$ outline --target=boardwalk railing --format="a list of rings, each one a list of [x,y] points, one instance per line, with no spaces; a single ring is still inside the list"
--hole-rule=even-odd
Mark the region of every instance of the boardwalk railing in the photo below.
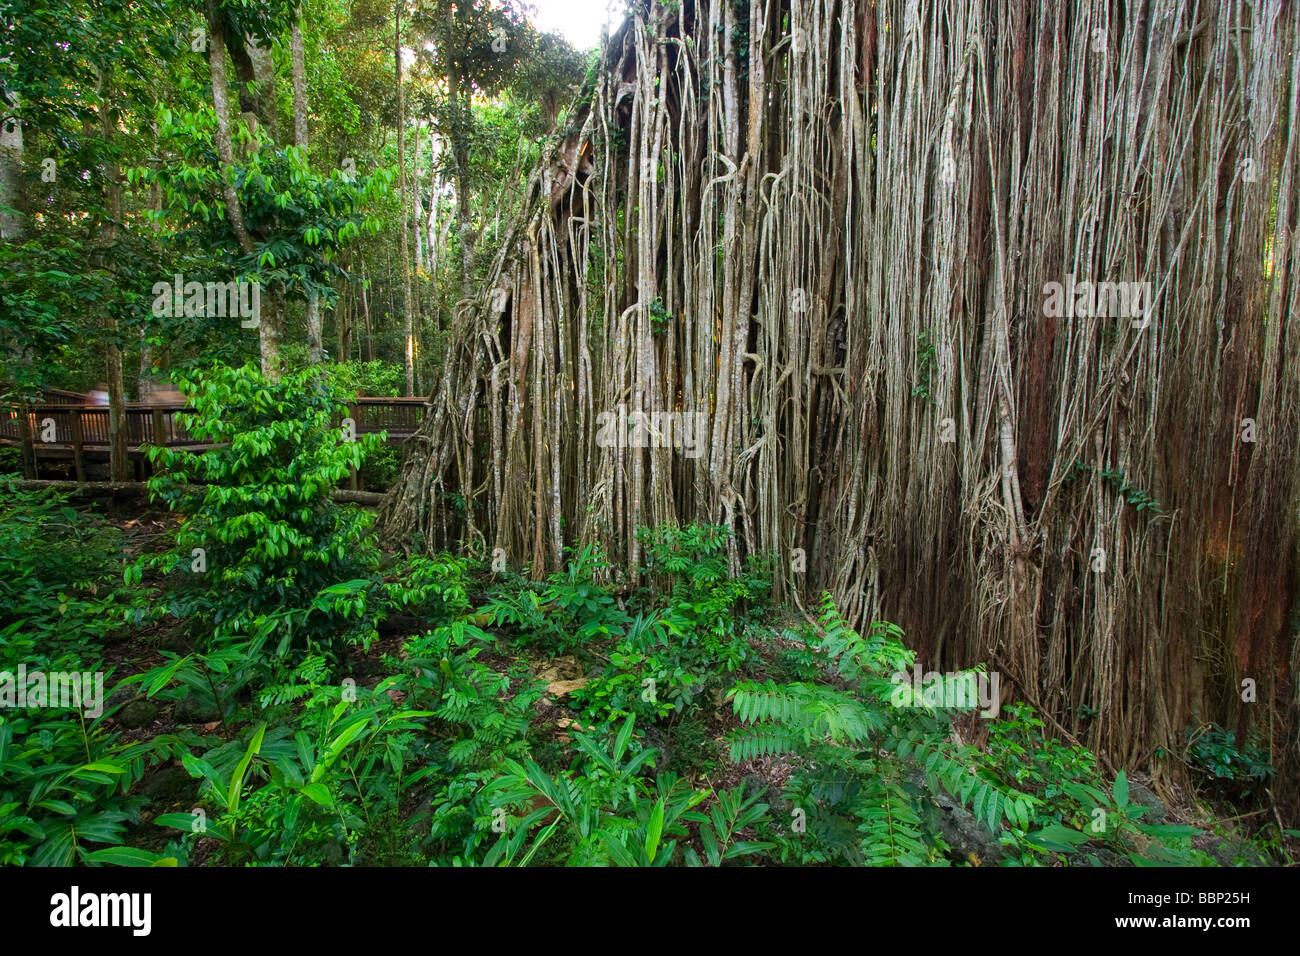
[[[37,459],[73,460],[78,481],[85,481],[84,460],[107,458],[110,450],[109,407],[90,403],[76,393],[46,394],[47,402],[0,409],[0,445],[24,447],[24,464],[29,478],[36,478]],[[184,404],[157,404],[129,403],[126,408],[127,455],[137,463],[144,459],[143,445],[198,448],[207,448],[192,437],[178,419],[178,413],[192,413],[194,409]],[[427,403],[421,398],[387,397],[360,397],[347,404],[347,417],[352,418],[357,435],[386,431],[388,443],[400,443],[417,431]],[[81,398],[82,404],[70,404],[68,397]]]
[[[10,406],[0,418],[0,440],[11,442],[23,441],[29,435],[37,446],[43,446],[52,451],[58,448],[109,446],[109,407],[99,405],[38,404],[26,406],[21,410]],[[175,417],[176,413],[194,410],[184,405],[143,405],[129,404],[126,409],[128,445],[135,447],[146,443],[162,445],[182,445],[191,443],[190,436]]]
[[[389,443],[400,442],[411,436],[419,427],[428,402],[422,398],[390,397],[360,397],[349,404],[349,417],[353,418],[358,434],[387,431]]]

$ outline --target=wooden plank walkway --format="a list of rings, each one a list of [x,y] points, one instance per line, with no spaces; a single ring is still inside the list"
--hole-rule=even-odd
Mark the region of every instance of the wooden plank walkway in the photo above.
[[[24,469],[28,479],[37,479],[41,460],[73,464],[78,482],[86,481],[85,464],[109,460],[109,406],[92,403],[88,395],[49,389],[43,403],[0,407],[0,446],[24,448]],[[202,450],[210,447],[194,440],[176,417],[178,413],[195,411],[183,403],[127,403],[126,422],[128,454],[139,480],[148,461],[144,448],[153,445]],[[418,429],[427,402],[422,398],[388,397],[360,397],[348,404],[348,417],[352,418],[358,435],[387,431],[387,444],[401,444]]]

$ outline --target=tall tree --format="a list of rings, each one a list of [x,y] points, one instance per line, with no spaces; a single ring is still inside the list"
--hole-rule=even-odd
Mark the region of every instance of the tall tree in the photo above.
[[[232,139],[228,76],[226,62],[226,26],[218,0],[207,0],[207,45],[211,76],[213,105],[216,122],[215,144],[219,158],[221,188],[226,207],[226,215],[241,249],[247,256],[255,253],[253,240],[245,224],[241,202],[234,181],[235,160]],[[267,374],[266,346],[264,346],[263,373]]]
[[[291,66],[294,101],[293,125],[294,135],[294,145],[306,152],[308,147],[308,102],[304,44],[302,30],[302,8],[300,5],[291,28]],[[306,309],[307,340],[309,361],[314,364],[319,363],[323,357],[321,312],[319,295],[313,288],[307,292]]]
[[[236,160],[233,149],[227,56],[228,48],[245,82],[256,79],[260,68],[262,74],[257,97],[241,101],[243,115],[259,116],[270,132],[275,132],[274,103],[271,93],[271,72],[266,68],[269,51],[258,48],[291,23],[296,15],[296,7],[285,0],[279,0],[254,8],[216,0],[207,0],[205,7],[213,102],[217,125],[215,140],[219,162],[221,187],[229,223],[242,253],[251,260],[256,250],[254,238],[247,224],[235,181]],[[261,373],[275,381],[279,376],[284,302],[281,288],[272,287],[263,292],[258,320]],[[248,140],[256,149],[257,137],[253,134]],[[256,119],[249,121],[255,135]],[[255,48],[250,56],[249,45]]]
[[[17,92],[0,85],[0,240],[14,242],[22,240],[25,232],[23,181],[24,142]]]
[[[106,303],[104,322],[107,381],[109,396],[110,475],[113,482],[130,480],[123,357],[120,338],[121,322],[112,299]],[[110,259],[117,244],[122,221],[122,190],[119,165],[111,160],[105,164],[105,186],[107,194],[107,214],[100,234],[103,246],[97,259]],[[104,144],[111,144],[117,133],[113,117],[114,92],[109,68],[101,68],[99,78],[98,91],[99,132]]]
[[[414,312],[412,301],[411,268],[409,244],[410,222],[410,211],[407,192],[407,168],[405,138],[406,114],[403,84],[401,9],[405,0],[399,0],[394,5],[394,77],[397,106],[397,141],[401,219],[400,247],[404,304],[404,356],[406,396],[414,395]]]
[[[773,555],[776,591],[805,602],[827,589],[854,620],[896,619],[932,665],[988,662],[1071,732],[1124,764],[1175,747],[1192,721],[1249,719],[1268,734],[1290,780],[1300,779],[1299,647],[1291,610],[1300,551],[1300,348],[1295,184],[1300,173],[1300,6],[1227,0],[1210,11],[1148,18],[1146,8],[1026,4],[1010,0],[635,3],[580,100],[570,136],[549,150],[479,292],[457,318],[420,438],[428,453],[411,459],[382,513],[391,534],[419,533],[432,548],[481,539],[536,575],[562,564],[565,545],[601,544],[635,580],[637,526],[697,520],[725,524],[734,532],[736,568],[745,555]],[[686,416],[670,429],[638,427],[631,415]],[[1239,699],[1243,679],[1256,680],[1268,713]],[[453,514],[436,504],[449,492],[473,503]]]
[[[415,26],[429,42],[422,46],[421,54],[430,60],[434,72],[445,79],[445,88],[436,108],[438,130],[450,144],[457,205],[458,242],[461,271],[461,297],[468,295],[472,284],[477,237],[473,225],[471,199],[474,189],[471,156],[476,137],[473,104],[475,93],[496,93],[514,79],[526,48],[523,41],[527,22],[515,0],[492,4],[486,0],[427,0],[416,7]]]

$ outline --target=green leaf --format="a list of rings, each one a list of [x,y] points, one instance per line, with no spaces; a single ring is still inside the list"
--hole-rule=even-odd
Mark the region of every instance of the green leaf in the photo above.
[[[635,717],[630,715],[620,730],[615,742],[614,751],[613,755],[615,760],[620,760],[625,752],[631,738],[635,721]]]
[[[160,815],[152,820],[155,825],[174,828],[187,833],[192,832],[195,819],[194,814],[187,812],[173,812]]]
[[[219,775],[211,764],[187,751],[182,756],[182,764],[192,777],[201,777],[207,781],[218,795],[219,799],[225,800],[225,794],[222,789]]]
[[[47,809],[59,814],[72,816],[76,814],[76,810],[71,804],[61,800],[51,798],[43,800],[35,805],[37,809]]]
[[[302,794],[313,800],[315,802],[327,808],[332,808],[334,803],[333,798],[328,789],[323,783],[316,782],[312,782],[305,785],[301,790]]]
[[[729,860],[743,856],[765,853],[773,848],[775,844],[771,842],[749,841],[737,841],[728,848],[724,857]]]
[[[255,732],[245,753],[237,766],[231,779],[226,804],[232,814],[238,811],[244,778],[252,758],[260,751],[266,729],[266,724],[262,723]]]
[[[1117,806],[1124,807],[1128,805],[1129,790],[1129,786],[1125,772],[1122,768],[1118,773],[1115,779],[1113,789],[1113,795]]]
[[[157,854],[138,848],[122,846],[117,846],[83,854],[85,862],[114,866],[145,867],[159,865],[162,858]],[[171,865],[175,865],[174,858]]]
[[[30,865],[45,867],[66,867],[72,865],[75,859],[75,848],[71,823],[62,823],[45,829],[45,839],[36,849],[29,861]]]
[[[629,851],[616,834],[602,831],[602,837],[607,851],[618,866],[634,868],[638,865],[635,858]]]
[[[1049,850],[1057,852],[1071,852],[1079,846],[1088,842],[1089,837],[1081,832],[1068,828],[1058,823],[1054,823],[1028,836],[1029,841],[1040,845]]]
[[[563,818],[558,818],[546,828],[519,862],[518,866],[526,867],[537,852],[551,837],[556,831]]]
[[[1000,821],[999,810],[999,801],[1002,796],[998,791],[993,790],[988,801],[986,820],[990,831],[996,834],[999,828]]]
[[[647,824],[645,844],[644,845],[646,858],[651,861],[655,859],[663,829],[664,819],[664,798],[661,797],[655,804]]]
[[[312,771],[311,782],[317,782],[342,751],[346,747],[360,735],[369,725],[369,717],[361,717],[344,729],[330,744],[322,760]]]
[[[125,772],[125,768],[115,763],[103,762],[96,762],[86,764],[79,768],[80,771],[93,771],[112,774],[120,774]]]
[[[699,829],[700,840],[704,847],[707,858],[711,866],[718,866],[721,860],[718,841],[713,827],[708,824],[702,824]]]

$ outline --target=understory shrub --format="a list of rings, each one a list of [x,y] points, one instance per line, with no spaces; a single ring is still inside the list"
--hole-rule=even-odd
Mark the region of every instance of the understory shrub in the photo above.
[[[151,494],[184,517],[171,552],[142,559],[132,570],[131,580],[138,585],[146,567],[167,575],[163,609],[189,624],[200,651],[265,632],[272,621],[277,639],[267,645],[279,658],[292,651],[296,658],[318,648],[337,661],[346,642],[368,642],[374,635],[379,554],[368,512],[333,502],[330,492],[382,442],[382,435],[359,436],[351,442],[334,423],[342,408],[337,389],[322,374],[309,370],[270,382],[250,365],[237,369],[215,367],[202,374],[181,375],[180,384],[196,411],[180,418],[195,440],[212,446],[207,452],[155,447],[148,450],[158,472],[149,482]]]

